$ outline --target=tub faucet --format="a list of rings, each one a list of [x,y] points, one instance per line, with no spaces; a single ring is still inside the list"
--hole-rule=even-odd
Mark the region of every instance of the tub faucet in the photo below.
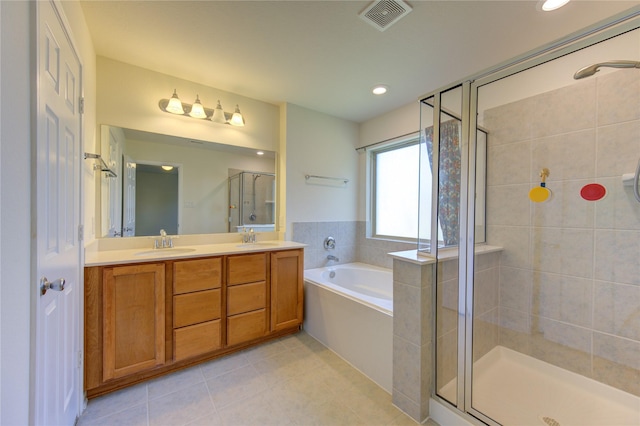
[[[327,260],[332,260],[338,262],[339,260],[339,258],[333,255],[327,255]]]

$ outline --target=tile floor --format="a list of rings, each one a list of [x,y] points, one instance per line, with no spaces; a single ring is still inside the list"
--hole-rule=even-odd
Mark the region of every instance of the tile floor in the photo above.
[[[301,332],[262,345],[91,400],[78,422],[78,426],[101,425],[129,425],[133,426],[178,425],[243,425],[381,425],[416,426],[416,422],[392,405],[391,396],[370,380],[306,333]],[[430,421],[427,425],[437,425]]]

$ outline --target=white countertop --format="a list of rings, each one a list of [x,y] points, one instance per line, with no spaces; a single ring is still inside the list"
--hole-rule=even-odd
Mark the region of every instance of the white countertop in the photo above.
[[[86,250],[85,255],[85,266],[97,266],[115,264],[121,264],[194,258],[199,257],[223,255],[302,248],[307,245],[290,241],[272,240],[242,244],[238,242],[189,245],[177,245],[172,248],[159,249],[145,248],[134,248],[107,250]]]

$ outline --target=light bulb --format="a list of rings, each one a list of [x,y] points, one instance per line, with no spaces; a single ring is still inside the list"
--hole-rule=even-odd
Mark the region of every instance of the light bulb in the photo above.
[[[224,124],[226,123],[226,118],[224,112],[222,108],[219,100],[218,100],[216,108],[214,110],[211,120],[213,122]]]
[[[207,116],[201,103],[199,99],[199,98],[198,94],[197,97],[194,103],[191,108],[191,110],[189,113],[190,116],[196,118],[203,119],[207,117]]]
[[[176,91],[174,88],[174,92],[166,107],[166,111],[175,114],[182,115],[184,114],[184,110],[181,102],[177,95]]]
[[[239,109],[239,105],[236,105],[236,107],[235,111],[232,116],[230,122],[231,125],[238,126],[243,126],[245,125],[243,116],[242,115]]]

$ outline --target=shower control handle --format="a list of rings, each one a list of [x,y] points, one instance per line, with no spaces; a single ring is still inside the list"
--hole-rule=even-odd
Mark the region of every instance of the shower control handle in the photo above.
[[[330,236],[324,239],[324,248],[327,249],[335,249],[335,248],[336,243],[334,237]]]

